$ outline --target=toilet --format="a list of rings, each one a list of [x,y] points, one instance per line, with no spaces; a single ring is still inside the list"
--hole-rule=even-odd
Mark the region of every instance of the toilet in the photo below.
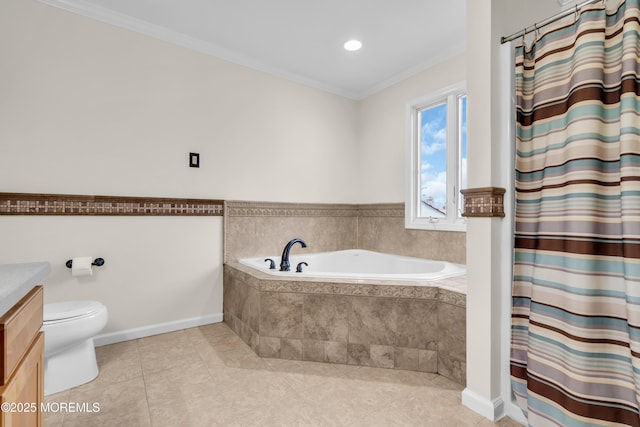
[[[45,335],[45,364],[44,395],[50,395],[86,383],[96,378],[98,374],[98,370],[93,339],[106,325],[108,317],[107,309],[102,303],[95,301],[70,301],[44,305],[42,330]]]

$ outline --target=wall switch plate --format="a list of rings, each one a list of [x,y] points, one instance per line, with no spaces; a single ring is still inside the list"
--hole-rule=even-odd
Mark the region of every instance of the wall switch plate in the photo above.
[[[189,166],[192,167],[199,168],[200,161],[200,157],[199,153],[189,153]]]

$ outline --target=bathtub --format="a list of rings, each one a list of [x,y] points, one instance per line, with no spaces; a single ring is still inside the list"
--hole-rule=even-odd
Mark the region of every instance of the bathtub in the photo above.
[[[429,260],[357,249],[318,253],[294,253],[290,256],[291,272],[279,272],[280,256],[261,257],[240,259],[240,263],[270,275],[306,278],[340,278],[349,279],[430,281],[459,276],[466,274],[466,266],[442,261]],[[309,266],[302,266],[304,272],[296,273],[296,266],[301,262],[306,262]],[[272,258],[276,265],[276,269],[270,269],[266,258]],[[293,250],[303,251],[298,247]]]
[[[464,386],[466,379],[466,284],[465,266],[448,263],[360,250],[350,250],[321,253],[308,253],[296,246],[290,257],[292,272],[278,272],[280,257],[273,256],[277,268],[271,271],[263,256],[224,263],[223,310],[225,323],[258,355],[264,357],[408,370],[440,374]],[[302,273],[295,273],[296,264],[303,261],[309,264]]]

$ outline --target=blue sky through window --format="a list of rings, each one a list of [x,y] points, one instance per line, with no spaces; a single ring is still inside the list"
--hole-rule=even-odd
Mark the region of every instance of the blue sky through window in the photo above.
[[[446,217],[447,199],[447,104],[444,102],[420,111],[420,144],[421,148],[420,155],[421,162],[420,183],[421,217]],[[457,182],[460,188],[456,188],[458,195],[458,204],[462,202],[458,192],[461,188],[466,188],[467,138],[467,113],[466,108],[467,100],[466,96],[459,96],[458,101],[459,121],[458,125],[459,139],[458,144],[459,156],[458,161],[459,177],[449,177],[454,180],[451,185]]]
[[[459,98],[460,107],[460,167],[460,186],[459,190],[467,188],[467,96],[463,96]],[[459,202],[458,206],[461,207],[464,199],[460,193],[458,197]],[[458,216],[461,216],[461,212],[458,212]]]
[[[446,103],[443,103],[420,111],[421,163],[421,189],[420,194],[421,202],[421,216],[438,216],[438,212],[424,205],[425,203],[443,213],[446,212],[446,185],[447,133],[446,129],[447,119],[447,112]]]

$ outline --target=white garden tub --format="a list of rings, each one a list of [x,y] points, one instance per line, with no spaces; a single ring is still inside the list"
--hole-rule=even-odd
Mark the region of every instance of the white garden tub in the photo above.
[[[291,272],[279,272],[280,256],[273,256],[239,259],[240,263],[266,273],[277,276],[329,278],[393,280],[432,281],[466,274],[466,266],[442,261],[424,259],[381,253],[357,249],[318,253],[303,253],[304,249],[296,247],[290,257]],[[308,266],[303,265],[301,273],[296,272],[296,266],[302,262],[306,262]],[[267,258],[273,259],[276,269],[270,269]]]

